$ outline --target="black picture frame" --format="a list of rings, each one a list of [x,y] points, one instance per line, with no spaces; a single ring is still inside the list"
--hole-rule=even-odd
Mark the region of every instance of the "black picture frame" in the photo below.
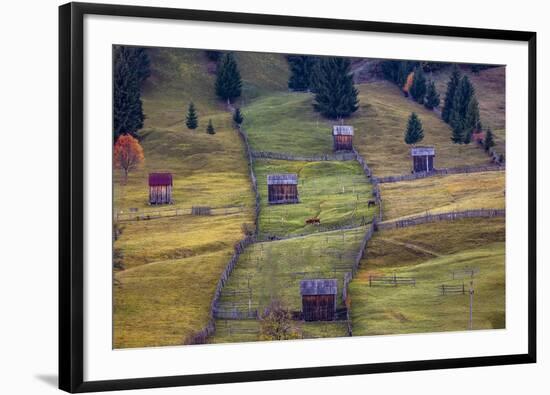
[[[149,7],[82,3],[69,3],[59,7],[59,388],[69,392],[84,392],[256,381],[377,373],[532,363],[536,362],[536,32],[531,32],[374,22],[287,16]],[[528,43],[528,232],[528,352],[523,354],[382,363],[225,373],[140,378],[100,381],[84,381],[83,321],[84,313],[83,297],[84,275],[83,271],[84,197],[83,193],[84,177],[83,157],[84,147],[83,124],[83,49],[84,43],[83,20],[86,14],[261,25],[358,31],[516,41]]]

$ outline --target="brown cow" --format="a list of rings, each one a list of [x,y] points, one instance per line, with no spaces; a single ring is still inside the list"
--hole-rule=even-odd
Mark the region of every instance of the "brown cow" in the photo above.
[[[372,206],[376,206],[376,201],[374,200],[369,200],[368,203],[368,208],[370,208]]]
[[[305,221],[306,224],[311,224],[320,225],[320,219],[318,218],[310,218]]]

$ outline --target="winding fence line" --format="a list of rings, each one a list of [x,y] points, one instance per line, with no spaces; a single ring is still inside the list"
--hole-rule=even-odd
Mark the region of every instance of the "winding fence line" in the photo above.
[[[428,172],[422,172],[400,175],[374,178],[376,183],[390,183],[403,181],[407,181],[442,175],[463,174],[497,171],[505,171],[505,166],[495,165],[486,165],[484,166],[478,166],[438,169]]]
[[[434,214],[429,214],[399,220],[387,221],[375,224],[376,230],[384,230],[409,227],[427,223],[445,221],[450,221],[467,218],[482,218],[505,217],[505,209],[472,209],[474,210],[457,211]]]

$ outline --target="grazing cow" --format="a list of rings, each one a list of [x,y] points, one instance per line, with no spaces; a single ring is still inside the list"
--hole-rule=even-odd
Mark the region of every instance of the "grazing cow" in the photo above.
[[[374,200],[369,200],[368,203],[368,208],[370,208],[372,206],[376,206],[376,201]]]
[[[306,224],[311,224],[320,225],[320,219],[318,218],[310,218],[305,221]]]

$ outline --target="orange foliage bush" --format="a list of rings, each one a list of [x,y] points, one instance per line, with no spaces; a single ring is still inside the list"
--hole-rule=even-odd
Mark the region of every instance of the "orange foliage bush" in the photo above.
[[[414,77],[414,72],[410,72],[402,89],[404,93],[408,94],[411,87],[413,83]]]
[[[116,142],[114,149],[114,166],[122,170],[123,172],[124,178],[123,182],[126,183],[128,178],[128,173],[138,167],[144,161],[144,154],[143,149],[136,138],[129,135],[121,135]]]

